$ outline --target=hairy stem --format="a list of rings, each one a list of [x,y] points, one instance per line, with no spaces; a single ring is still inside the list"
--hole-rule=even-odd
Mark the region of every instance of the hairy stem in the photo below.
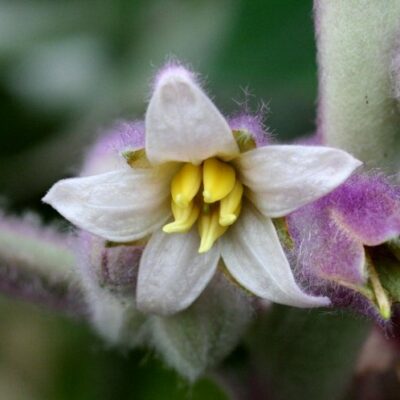
[[[86,309],[81,292],[79,282],[74,273],[75,257],[71,248],[71,239],[67,234],[63,234],[52,228],[45,228],[40,225],[37,220],[30,217],[20,218],[0,216],[0,292],[12,297],[43,305],[69,314],[82,316],[86,313]]]
[[[388,0],[384,2],[373,0],[315,0],[315,11],[319,69],[319,91],[318,132],[323,135],[326,144],[345,149],[366,163],[367,167],[382,167],[392,172],[397,172],[399,164],[398,153],[400,149],[400,115],[397,101],[394,97],[394,93],[391,70],[398,45],[398,39],[400,31],[400,0]]]

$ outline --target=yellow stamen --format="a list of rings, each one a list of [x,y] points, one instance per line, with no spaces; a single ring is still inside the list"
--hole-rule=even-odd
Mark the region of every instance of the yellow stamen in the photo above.
[[[220,201],[219,224],[223,226],[228,226],[233,224],[237,219],[239,215],[241,207],[241,203],[243,192],[243,186],[239,180],[236,180],[235,186],[229,194]]]
[[[196,166],[187,162],[176,174],[172,180],[171,185],[171,192],[172,198],[176,205],[183,208],[188,207],[189,203],[193,200],[199,189],[201,184],[202,175],[201,166]]]
[[[217,239],[224,234],[228,227],[221,226],[219,223],[219,212],[217,208],[209,213],[204,213],[200,216],[198,225],[198,229],[201,240],[200,242],[199,253],[204,253],[211,249],[211,248]]]
[[[196,222],[200,239],[199,253],[204,253],[210,250],[214,244],[238,218],[241,210],[243,191],[243,187],[240,181],[236,180],[236,173],[234,167],[227,163],[216,158],[210,158],[197,166],[190,163],[185,163],[171,180],[171,205],[174,221],[167,224],[162,228],[165,233],[181,233],[188,232]]]
[[[166,233],[183,233],[189,231],[198,218],[200,211],[199,207],[193,202],[189,203],[188,207],[183,208],[179,206],[173,201],[171,203],[171,208],[175,219],[176,220],[168,224],[163,227],[163,231]]]
[[[204,161],[203,172],[203,181],[204,189],[203,194],[204,202],[209,203],[213,203],[222,199],[231,192],[235,184],[235,171],[232,166],[215,158],[211,158]]]

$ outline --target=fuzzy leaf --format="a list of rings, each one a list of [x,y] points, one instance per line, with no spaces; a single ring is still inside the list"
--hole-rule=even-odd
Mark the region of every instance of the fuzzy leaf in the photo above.
[[[121,302],[120,299],[102,288],[93,286],[87,297],[89,304],[91,322],[98,333],[111,344],[121,347],[133,348],[143,343],[146,332],[146,317],[136,310],[134,302],[128,303]]]
[[[245,293],[231,283],[222,274],[218,273],[215,278],[201,296],[189,309],[170,317],[153,317],[151,322],[152,326],[153,344],[167,362],[183,376],[192,381],[196,380],[207,368],[216,364],[235,347],[250,322],[252,314],[251,300]]]

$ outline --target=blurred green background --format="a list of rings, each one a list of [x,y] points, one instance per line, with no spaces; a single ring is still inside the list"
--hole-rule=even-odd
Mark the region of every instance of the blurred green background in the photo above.
[[[29,208],[51,219],[56,215],[40,203],[40,198],[55,180],[76,173],[83,155],[97,133],[117,118],[140,119],[145,109],[149,86],[154,73],[169,57],[174,56],[200,72],[217,105],[228,115],[245,107],[256,112],[263,103],[268,105],[267,124],[273,134],[284,140],[311,133],[314,127],[317,82],[311,0],[79,0],[12,0],[0,2],[0,181],[3,203],[8,210],[19,213]],[[143,350],[126,354],[110,349],[87,327],[33,306],[0,298],[0,399],[136,399],[223,399],[229,396],[212,378],[207,378],[190,388],[156,359]]]

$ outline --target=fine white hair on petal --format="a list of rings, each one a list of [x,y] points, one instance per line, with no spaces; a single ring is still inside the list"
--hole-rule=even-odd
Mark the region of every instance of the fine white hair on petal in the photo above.
[[[137,287],[137,306],[140,311],[147,313],[152,313],[160,315],[170,315],[178,312],[188,307],[198,297],[215,273],[220,255],[217,245],[209,251],[202,254],[198,253],[200,241],[197,232],[193,229],[185,234],[167,234],[161,231],[155,232],[150,239],[145,249],[140,263]]]
[[[280,243],[274,226],[271,220],[261,214],[250,204],[246,204],[239,219],[221,239],[221,247],[222,257],[228,270],[237,281],[251,292],[260,297],[278,303],[299,307],[311,307],[326,306],[330,304],[330,300],[325,297],[317,297],[304,293],[296,283],[288,261]]]
[[[79,227],[108,240],[119,242],[126,242],[139,239],[147,235],[164,224],[170,215],[169,192],[169,181],[176,170],[176,166],[164,164],[163,168],[147,169],[138,169],[134,170],[129,168],[93,176],[67,179],[61,180],[54,185],[42,200],[49,204],[68,220]]]
[[[332,148],[319,146],[283,145],[261,147],[241,154],[235,162],[240,173],[243,184],[249,188],[248,196],[263,214],[270,217],[281,217],[286,215],[302,206],[327,194],[345,181],[362,163],[344,151]]]
[[[227,122],[212,102],[193,79],[190,73],[185,73],[183,67],[169,69],[160,76],[157,82],[147,110],[145,121],[146,131],[146,153],[150,161],[156,165],[168,161],[179,161],[197,164],[204,160],[213,156],[219,156],[224,159],[231,159],[240,152]]]

